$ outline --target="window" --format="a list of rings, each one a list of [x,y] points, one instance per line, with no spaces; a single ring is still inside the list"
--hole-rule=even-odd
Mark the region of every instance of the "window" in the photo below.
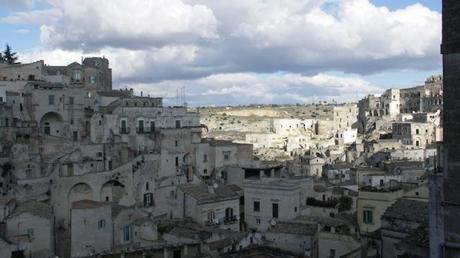
[[[90,76],[89,78],[90,84],[95,84],[96,82],[96,76]]]
[[[123,238],[125,242],[127,242],[131,240],[132,229],[130,225],[125,225],[123,228]]]
[[[227,171],[222,171],[221,174],[221,178],[226,181],[227,179],[228,181],[228,175]]]
[[[229,160],[230,156],[230,153],[232,152],[228,151],[223,151],[224,160]]]
[[[181,121],[180,120],[176,120],[175,123],[175,127],[177,128],[181,128]]]
[[[260,212],[260,201],[254,201],[253,206],[254,213],[255,212]]]
[[[149,182],[146,182],[146,183],[145,187],[147,192],[149,189]]]
[[[225,220],[228,221],[232,221],[234,219],[233,210],[232,208],[227,208],[225,211]]]
[[[81,71],[77,70],[78,71],[74,71],[74,79],[76,82],[80,82],[81,78]]]
[[[121,120],[121,133],[128,133],[127,122],[126,120]]]
[[[329,258],[335,258],[335,249],[330,249],[329,256]]]
[[[420,133],[418,128],[417,130],[416,128],[416,134],[418,135]]]
[[[74,97],[69,97],[69,105],[73,105],[74,103]]]
[[[178,141],[176,139],[175,143],[175,147],[178,147]]]
[[[73,176],[74,174],[74,167],[72,163],[68,164],[67,165],[67,175],[69,176]]]
[[[181,250],[174,250],[173,253],[173,258],[181,258]]]
[[[278,203],[272,203],[272,217],[274,218],[278,218]]]
[[[209,210],[211,211],[208,211],[207,216],[209,222],[214,222],[215,220],[215,212],[213,210]]]
[[[28,228],[27,231],[27,235],[28,233],[29,237],[33,237],[34,235],[34,229],[32,228]]]
[[[363,213],[363,223],[366,224],[373,224],[373,211],[371,210],[364,210]]]
[[[106,223],[104,219],[102,219],[98,221],[98,229],[102,229],[106,227],[105,226]]]
[[[152,206],[153,204],[153,193],[148,193],[144,194],[144,206]]]
[[[203,156],[203,162],[207,162],[208,161],[208,157],[205,153]]]
[[[153,132],[155,128],[155,121],[150,121],[150,126],[151,132]]]
[[[53,95],[49,95],[49,105],[54,105],[55,103],[55,96]]]
[[[179,157],[175,157],[175,166],[178,167],[179,165]]]
[[[259,224],[260,226],[261,222],[260,218],[256,218],[256,224]]]
[[[139,120],[138,123],[138,131],[139,133],[143,133],[144,131],[144,120]]]

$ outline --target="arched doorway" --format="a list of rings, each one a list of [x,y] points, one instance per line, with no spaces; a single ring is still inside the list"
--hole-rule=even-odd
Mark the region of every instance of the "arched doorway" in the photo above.
[[[125,193],[125,187],[123,184],[116,180],[111,180],[102,185],[101,192],[101,201],[118,203]]]
[[[63,120],[61,115],[55,112],[48,112],[41,118],[40,123],[40,132],[45,135],[58,136],[62,136],[64,132],[63,131]]]
[[[70,190],[68,196],[68,200],[69,206],[74,202],[82,200],[90,200],[93,198],[92,191],[91,187],[88,184],[84,183],[76,183]]]

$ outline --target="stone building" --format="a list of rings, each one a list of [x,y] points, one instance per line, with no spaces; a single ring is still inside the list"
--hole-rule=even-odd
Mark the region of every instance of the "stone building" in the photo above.
[[[257,230],[265,231],[278,220],[290,220],[300,215],[302,210],[306,204],[306,198],[311,195],[312,183],[311,178],[283,178],[275,177],[274,173],[272,169],[254,169],[250,171],[246,171],[246,173],[255,173],[253,177],[247,177],[243,185],[244,193],[244,199],[245,221],[249,228],[259,229]]]
[[[244,166],[252,166],[252,145],[201,138],[202,129],[197,112],[191,112],[185,107],[165,107],[161,98],[146,96],[135,96],[131,90],[112,90],[111,71],[106,58],[85,58],[81,64],[75,63],[65,66],[46,66],[43,61],[30,64],[7,66],[0,66],[0,74],[7,79],[0,82],[0,133],[2,140],[0,144],[0,162],[2,194],[13,197],[20,203],[32,198],[37,199],[39,204],[48,205],[53,212],[47,219],[53,221],[50,233],[53,241],[41,244],[47,257],[54,254],[63,257],[123,252],[129,248],[133,249],[158,247],[163,252],[197,254],[187,248],[187,243],[179,241],[177,250],[171,250],[169,244],[156,242],[154,234],[148,236],[149,241],[140,236],[147,226],[151,228],[153,222],[147,219],[142,221],[130,220],[129,216],[140,219],[164,215],[171,219],[182,219],[189,216],[184,213],[181,185],[199,186],[208,181],[223,184],[218,189],[236,188],[225,185],[230,177],[228,173]],[[236,231],[240,229],[240,191],[234,190],[239,193],[231,199],[233,212],[225,218],[223,225]],[[96,248],[90,246],[99,240],[89,239],[83,245],[74,241],[88,234],[98,235],[105,242]],[[105,216],[105,227],[99,229],[95,226],[99,221],[89,221],[99,213]],[[123,226],[128,223],[134,235],[127,236],[131,240],[123,242]],[[207,226],[198,215],[192,218],[203,227]],[[5,239],[12,242],[19,241],[6,234]],[[199,246],[199,241],[192,243],[194,251]],[[47,224],[37,218],[37,225]],[[108,225],[113,224],[112,233]],[[43,240],[49,236],[43,233]],[[23,245],[25,250],[30,247]]]
[[[425,82],[424,90],[421,95],[421,112],[435,112],[439,110],[443,110],[443,83],[442,76],[441,75],[437,76],[432,76],[428,78]]]
[[[355,104],[343,104],[345,105],[340,105],[334,106],[332,110],[333,114],[334,130],[334,132],[337,132],[342,131],[346,129],[357,128],[358,116],[359,110],[357,105]]]
[[[443,21],[441,52],[443,56],[443,81],[444,85],[443,104],[443,122],[446,129],[443,133],[443,142],[438,155],[437,167],[434,172],[430,177],[430,200],[429,204],[430,228],[430,257],[456,257],[460,256],[460,226],[458,222],[458,217],[460,213],[460,175],[459,171],[460,151],[458,141],[460,138],[460,111],[458,107],[460,96],[460,92],[458,89],[458,82],[460,78],[460,17],[458,14],[460,10],[460,2],[451,0],[443,0],[442,17]]]
[[[32,200],[18,205],[6,219],[6,237],[17,246],[17,250],[21,251],[24,256],[43,258],[48,258],[49,256],[54,254],[55,246],[53,214],[50,206],[44,203]]]
[[[358,105],[359,109],[358,120],[358,130],[361,132],[368,132],[373,129],[379,129],[376,125],[376,121],[380,119],[388,121],[394,121],[400,113],[401,105],[401,94],[399,89],[388,89],[381,95],[370,95],[359,101]]]
[[[199,224],[205,226],[215,226],[223,229],[227,229],[235,231],[239,231],[240,227],[240,195],[237,190],[242,190],[238,187],[233,185],[195,185],[188,184],[179,186],[178,194],[183,208],[182,212],[184,217],[191,217]]]
[[[403,198],[397,201],[385,211],[382,217],[381,237],[382,245],[382,252],[381,257],[388,258],[401,256],[412,257],[429,257],[428,238],[428,206],[426,201],[412,200]]]
[[[107,59],[103,57],[90,57],[82,60],[81,64],[74,62],[66,66],[49,66],[42,60],[36,62],[25,64],[0,64],[0,81],[4,82],[9,81],[8,85],[14,85],[13,81],[45,81],[51,83],[59,83],[73,87],[83,87],[86,89],[94,91],[97,90],[99,91],[112,90],[112,72]]]
[[[393,139],[399,140],[402,144],[407,146],[411,148],[426,148],[433,144],[436,140],[436,130],[435,126],[431,123],[404,122],[397,122],[393,124],[392,129],[392,133]]]

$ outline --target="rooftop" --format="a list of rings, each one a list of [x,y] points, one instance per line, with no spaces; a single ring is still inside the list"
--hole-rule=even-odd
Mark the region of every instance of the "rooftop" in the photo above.
[[[91,209],[103,207],[108,206],[110,206],[112,210],[112,217],[114,218],[123,210],[128,208],[128,207],[116,204],[117,203],[109,202],[104,202],[89,200],[81,200],[72,203],[72,209]]]
[[[428,218],[428,206],[427,202],[408,199],[398,199],[395,203],[386,210],[382,217],[384,219],[396,219],[421,223],[427,222]]]
[[[34,200],[30,200],[32,201],[27,201],[18,205],[10,216],[12,217],[25,213],[29,213],[33,215],[41,217],[46,219],[50,219],[52,214],[52,210],[50,206],[48,204],[41,202],[36,201]]]
[[[187,184],[181,185],[178,188],[186,194],[197,200],[199,204],[207,203],[224,201],[228,200],[239,199],[240,195],[233,189],[237,189],[233,186],[227,185],[218,185],[217,187],[211,186],[204,184],[197,185],[191,184]]]
[[[312,223],[303,223],[299,221],[297,222],[286,222],[280,221],[275,224],[275,225],[270,227],[267,232],[274,233],[284,233],[288,234],[309,235],[313,235],[316,233],[317,229],[317,225]]]

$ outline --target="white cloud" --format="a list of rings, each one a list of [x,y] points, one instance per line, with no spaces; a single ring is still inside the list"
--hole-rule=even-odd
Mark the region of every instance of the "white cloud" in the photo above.
[[[300,103],[312,102],[322,100],[350,101],[359,99],[366,94],[380,93],[382,89],[371,84],[371,83],[355,77],[335,76],[324,74],[319,74],[312,76],[305,76],[298,74],[291,73],[283,74],[278,73],[274,74],[236,73],[238,74],[218,74],[194,80],[170,81],[164,81],[157,83],[142,83],[121,85],[123,87],[132,88],[138,93],[148,94],[165,97],[168,104],[175,104],[176,89],[185,88],[186,96],[186,100],[192,105],[229,104],[233,105],[253,103],[254,104],[265,104],[274,103],[278,104],[299,102]]]
[[[10,24],[43,24],[54,23],[58,21],[62,15],[60,11],[56,9],[46,9],[44,10],[36,10],[17,12],[11,15],[1,18],[0,22]]]
[[[16,9],[32,8],[35,4],[36,0],[0,0],[0,6],[11,9],[12,9],[18,10]]]
[[[99,1],[85,0],[70,0],[64,1],[52,0],[50,2],[54,9],[58,10],[63,14],[57,22],[49,23],[41,27],[41,41],[46,46],[68,48],[66,49],[80,48],[92,50],[107,47],[114,47],[136,49],[154,46],[162,46],[177,43],[188,43],[203,40],[211,40],[217,37],[216,30],[217,22],[211,10],[203,5],[192,5],[186,4],[179,0],[132,0],[128,1],[122,0],[103,0]]]
[[[217,1],[213,0],[103,0],[99,1],[83,0],[49,0],[50,10],[20,12],[1,19],[4,23],[41,23],[41,50],[21,55],[24,62],[39,57],[49,63],[64,64],[84,56],[101,55],[108,57],[114,70],[114,85],[156,85],[167,82],[176,85],[184,81],[207,86],[196,97],[243,95],[244,90],[255,89],[246,95],[252,99],[269,100],[284,99],[301,100],[310,99],[304,92],[292,86],[294,82],[304,85],[324,85],[320,87],[307,87],[322,96],[349,94],[356,89],[368,89],[369,85],[339,77],[342,83],[324,75],[328,70],[365,75],[383,71],[404,69],[423,70],[437,69],[440,65],[439,47],[441,36],[441,14],[418,4],[394,11],[384,7],[377,7],[368,0],[252,0]],[[259,78],[253,83],[248,84],[261,73],[278,83],[277,87],[285,87],[293,92],[276,92],[271,84]],[[223,80],[235,80],[241,77],[245,79],[223,87]],[[212,79],[217,80],[218,89],[205,83]],[[227,101],[224,98],[215,97],[216,101]],[[43,12],[48,12],[53,15],[47,16]],[[353,86],[348,87],[345,82]]]
[[[30,33],[30,30],[26,29],[19,29],[15,31],[16,33],[21,34],[26,34]]]

